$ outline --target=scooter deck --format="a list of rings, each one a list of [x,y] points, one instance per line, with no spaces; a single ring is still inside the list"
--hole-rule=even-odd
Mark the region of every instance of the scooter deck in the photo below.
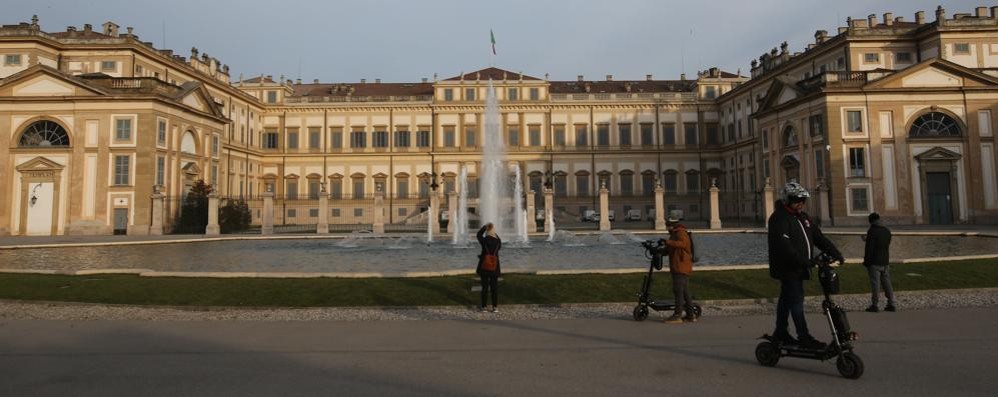
[[[806,348],[794,343],[786,343],[782,341],[778,341],[772,336],[766,334],[758,339],[764,339],[776,345],[780,352],[780,357],[791,357],[813,359],[824,361],[837,356],[842,352],[833,344],[827,344],[824,348],[818,349],[810,348]]]

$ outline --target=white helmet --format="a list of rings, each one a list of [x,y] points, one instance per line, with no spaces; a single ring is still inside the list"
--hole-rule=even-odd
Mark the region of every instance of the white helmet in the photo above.
[[[794,202],[802,201],[810,197],[809,191],[796,181],[792,181],[785,184],[782,190],[781,195],[784,200],[789,203]]]

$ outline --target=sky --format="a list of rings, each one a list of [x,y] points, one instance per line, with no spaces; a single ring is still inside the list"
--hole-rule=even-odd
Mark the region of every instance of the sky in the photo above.
[[[140,39],[187,57],[192,46],[230,66],[231,78],[269,75],[337,83],[379,79],[385,82],[414,82],[437,75],[442,79],[492,66],[541,78],[548,73],[551,80],[575,80],[578,74],[589,80],[603,80],[609,73],[616,80],[643,80],[648,73],[659,79],[678,79],[681,72],[693,79],[697,71],[716,66],[727,72],[749,74],[749,62],[786,40],[791,51],[803,51],[820,28],[835,36],[838,26],[845,26],[846,17],[861,18],[891,12],[913,22],[915,11],[926,10],[926,21],[934,21],[936,6],[941,4],[949,17],[955,13],[974,13],[974,7],[994,5],[979,1],[899,0],[742,0],[684,1],[662,0],[427,0],[227,1],[174,1],[112,0],[102,1],[0,0],[0,25],[27,21],[37,13],[43,31],[54,32],[89,23],[97,30],[109,19],[124,28],[131,26]],[[489,37],[490,28],[495,33],[497,54],[493,58]]]

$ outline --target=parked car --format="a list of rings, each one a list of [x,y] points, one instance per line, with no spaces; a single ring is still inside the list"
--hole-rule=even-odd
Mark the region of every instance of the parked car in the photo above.
[[[641,210],[637,209],[630,209],[632,210],[628,210],[625,216],[625,220],[626,222],[635,221],[640,221],[641,219]]]
[[[615,220],[615,213],[613,210],[609,210],[608,213],[608,219],[610,222],[614,222]],[[597,220],[599,220],[598,217]]]
[[[646,220],[650,221],[654,221],[656,216],[656,210],[654,209],[650,209],[649,208],[648,213]]]
[[[597,222],[599,219],[599,215],[596,211],[592,210],[586,210],[582,212],[581,217],[581,221],[584,222]]]

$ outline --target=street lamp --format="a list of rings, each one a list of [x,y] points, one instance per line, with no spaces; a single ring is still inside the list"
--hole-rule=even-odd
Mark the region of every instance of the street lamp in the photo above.
[[[550,170],[546,170],[545,173],[545,178],[544,187],[547,189],[551,189],[553,185],[552,178],[552,174]]]
[[[434,171],[432,174],[431,172],[431,182],[430,186],[433,191],[436,191],[439,186],[437,182],[437,175]]]

